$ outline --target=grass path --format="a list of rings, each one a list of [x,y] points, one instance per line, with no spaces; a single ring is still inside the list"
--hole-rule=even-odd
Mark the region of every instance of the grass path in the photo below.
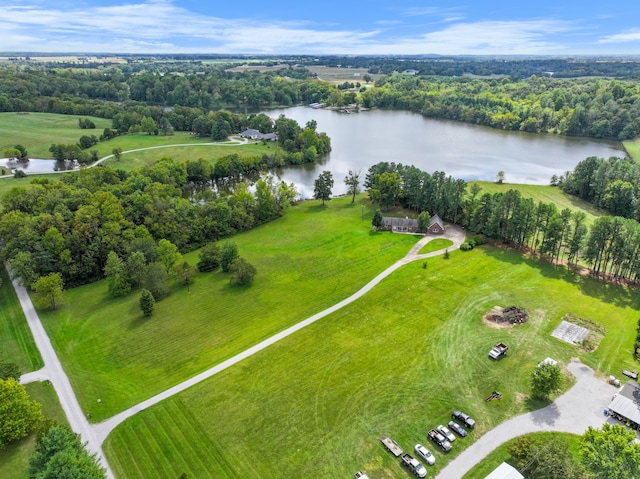
[[[366,296],[221,373],[125,421],[110,434],[103,447],[118,477],[129,479],[153,476],[156,470],[170,471],[170,478],[191,470],[171,466],[193,449],[212,463],[209,473],[197,477],[346,477],[355,470],[364,469],[372,479],[406,476],[397,460],[383,450],[377,438],[383,434],[391,435],[407,451],[417,442],[426,443],[425,431],[448,420],[452,408],[459,408],[473,415],[479,424],[467,440],[460,440],[448,456],[434,450],[438,461],[428,474],[432,477],[478,437],[507,419],[545,405],[527,399],[531,370],[547,355],[567,364],[577,354],[588,364],[599,367],[603,374],[634,365],[630,352],[639,309],[638,299],[628,289],[577,276],[543,262],[530,260],[515,251],[484,246],[469,252],[453,251],[450,259],[432,258],[426,271],[418,262],[407,264],[385,279]],[[585,354],[550,337],[549,333],[567,311],[604,324],[609,331],[596,352]],[[535,315],[526,325],[508,330],[488,328],[479,318],[495,305],[520,305]],[[149,445],[144,438],[170,416],[174,407],[187,409],[197,421],[198,429],[181,428]],[[487,350],[500,339],[510,345],[510,355],[498,363],[487,360]],[[504,393],[504,400],[485,403],[482,399],[496,388]],[[243,464],[236,464],[234,458],[243,458]]]
[[[461,228],[454,226],[449,226],[441,239],[431,236],[425,236],[401,259],[386,269],[351,296],[328,308],[263,341],[258,344],[215,366],[194,377],[187,380],[145,401],[130,408],[95,426],[98,440],[102,443],[113,429],[130,417],[203,381],[215,375],[291,335],[361,298],[375,287],[384,279],[399,268],[413,261],[422,260],[442,254],[443,249],[424,254],[417,254],[421,249],[432,240],[447,239],[451,244],[450,249],[455,250],[461,245],[465,238],[465,234]]]

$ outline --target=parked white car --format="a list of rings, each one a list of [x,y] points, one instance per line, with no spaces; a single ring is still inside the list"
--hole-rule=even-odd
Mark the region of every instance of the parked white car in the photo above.
[[[446,439],[450,442],[454,442],[456,438],[454,434],[446,427],[442,425],[438,425],[440,426],[437,426],[437,430],[443,435],[444,435]]]
[[[420,444],[416,444],[414,449],[417,455],[421,458],[429,465],[434,465],[435,463],[435,457],[427,448]]]

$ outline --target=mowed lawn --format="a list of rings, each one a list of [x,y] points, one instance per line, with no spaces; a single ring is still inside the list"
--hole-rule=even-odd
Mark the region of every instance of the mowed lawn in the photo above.
[[[115,300],[108,297],[106,280],[66,291],[65,306],[58,311],[40,315],[83,407],[93,421],[103,420],[224,360],[351,295],[386,268],[405,255],[420,237],[371,232],[372,207],[362,196],[354,205],[350,204],[350,198],[334,199],[324,208],[316,201],[299,204],[276,221],[232,238],[237,244],[241,255],[258,268],[254,283],[251,287],[231,287],[226,274],[219,272],[198,275],[188,294],[185,287],[174,285],[172,295],[156,304],[154,316],[144,319],[139,307],[139,292]],[[191,263],[197,263],[197,251],[186,256]],[[365,221],[361,220],[361,201],[366,210]]]
[[[508,462],[510,455],[507,448],[518,440],[513,439],[502,445],[492,452],[479,464],[466,474],[464,475],[463,479],[484,479],[496,468],[503,462]],[[581,436],[567,433],[554,433],[545,432],[526,435],[532,439],[539,439],[544,442],[556,437],[566,443],[571,454],[577,457],[579,453],[581,442]]]
[[[512,184],[508,183],[500,184],[493,182],[474,181],[469,183],[467,189],[468,193],[472,184],[477,183],[482,189],[478,196],[479,197],[486,193],[492,194],[501,192],[503,193],[511,189],[520,191],[523,198],[532,198],[536,203],[540,202],[551,203],[555,204],[558,210],[568,208],[575,211],[579,210],[584,212],[587,216],[587,223],[591,224],[595,218],[607,214],[606,211],[599,209],[592,204],[572,195],[567,194],[557,187],[542,185]]]
[[[25,438],[8,446],[0,452],[0,477],[4,479],[29,479],[28,464],[30,458],[35,450],[37,433],[35,431]],[[66,417],[61,407],[56,393],[52,384],[45,382],[36,382],[25,386],[30,399],[42,404],[42,411],[45,418],[55,420],[60,424],[68,426]]]
[[[11,148],[17,144],[21,144],[25,147],[32,158],[52,158],[49,148],[53,143],[76,143],[82,135],[95,135],[99,137],[105,127],[111,127],[112,120],[86,116],[52,114],[44,113],[25,113],[3,112],[0,116],[0,157],[6,148]],[[79,118],[90,118],[95,124],[97,129],[80,129],[78,123]]]
[[[17,364],[22,374],[39,369],[43,366],[43,362],[37,349],[20,304],[5,269],[4,265],[0,265],[0,277],[3,283],[0,287],[0,360]]]
[[[437,455],[436,466],[428,468],[431,478],[475,438],[506,419],[542,405],[528,399],[531,372],[539,361],[550,355],[564,364],[577,355],[604,375],[635,366],[631,353],[638,314],[638,295],[621,286],[609,285],[534,261],[506,248],[480,247],[470,252],[452,251],[450,259],[432,258],[426,270],[417,261],[401,268],[363,298],[214,377],[124,422],[111,434],[103,447],[118,478],[192,477],[219,478],[349,477],[361,468],[373,479],[408,476],[397,459],[383,449],[378,437],[389,434],[408,452],[420,441]],[[568,311],[606,325],[608,332],[596,352],[588,354],[550,337],[551,331]],[[426,438],[427,430],[448,421],[452,408],[460,408],[475,417],[478,427],[467,439],[458,439],[450,455],[441,454]],[[530,311],[530,322],[511,329],[495,329],[484,324],[481,316],[494,306],[520,305]],[[511,346],[508,357],[496,362],[487,359],[487,351],[499,340]],[[483,401],[495,389],[504,393],[503,401]]]
[[[250,157],[273,153],[277,148],[273,145],[263,145],[258,143],[238,144],[230,143],[215,145],[198,145],[195,141],[192,145],[188,142],[184,142],[186,146],[174,146],[167,144],[162,147],[143,151],[136,151],[122,155],[120,161],[113,158],[106,160],[105,164],[111,167],[128,171],[136,168],[153,164],[161,158],[167,156],[178,162],[193,161],[203,158],[213,164],[218,158],[236,153],[240,157]],[[123,142],[131,137],[123,137]],[[111,141],[117,142],[119,138]],[[111,149],[105,155],[110,154]],[[136,149],[132,147],[127,149]]]

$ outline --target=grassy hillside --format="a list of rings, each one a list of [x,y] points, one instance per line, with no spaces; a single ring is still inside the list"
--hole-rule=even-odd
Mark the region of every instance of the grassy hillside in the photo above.
[[[404,256],[417,240],[415,236],[371,233],[371,205],[362,198],[367,214],[362,222],[360,203],[350,204],[350,198],[332,200],[327,207],[321,207],[319,202],[307,202],[294,207],[285,217],[234,238],[241,255],[258,268],[254,284],[247,288],[230,286],[227,275],[220,272],[198,275],[189,292],[182,286],[174,285],[172,295],[157,304],[153,318],[143,319],[139,306],[139,292],[117,300],[108,298],[106,280],[70,290],[66,294],[66,306],[54,313],[42,313],[41,317],[85,411],[92,413],[92,420],[99,421],[224,360],[274,334],[348,297],[396,260]],[[191,263],[197,263],[197,252],[186,256]]]
[[[427,430],[448,420],[451,409],[462,408],[479,422],[473,435],[480,434],[509,417],[542,406],[528,399],[531,372],[539,361],[549,355],[565,364],[576,355],[605,375],[635,366],[631,353],[640,302],[634,291],[575,275],[566,270],[523,258],[520,254],[507,249],[484,247],[468,252],[453,251],[450,259],[433,258],[425,270],[419,262],[403,267],[359,301],[289,337],[215,377],[126,421],[106,440],[106,453],[119,478],[176,477],[185,472],[191,477],[241,478],[302,477],[349,477],[355,470],[364,469],[371,478],[406,477],[397,460],[382,448],[377,438],[386,433],[408,451],[418,442],[426,443]],[[568,311],[604,324],[609,330],[596,352],[586,354],[549,336],[551,331]],[[495,305],[515,305],[526,308],[532,316],[528,323],[509,330],[489,328],[480,317]],[[436,451],[437,462],[428,474],[433,475],[472,441],[459,438],[449,456]],[[497,363],[489,360],[486,353],[497,340],[510,345],[510,355]],[[482,399],[494,390],[502,391],[505,399],[487,403]]]
[[[510,183],[500,184],[489,182],[477,181],[475,182],[469,182],[468,192],[472,183],[477,183],[482,189],[478,196],[488,193],[492,194],[500,192],[505,192],[511,189],[520,191],[523,197],[527,198],[531,198],[536,202],[554,203],[559,210],[566,208],[584,211],[587,215],[587,222],[590,224],[598,216],[606,215],[606,212],[579,198],[565,193],[560,188],[542,185],[508,184]]]
[[[5,149],[10,148],[17,144],[21,144],[26,147],[30,157],[35,158],[51,158],[51,154],[48,150],[52,143],[76,143],[82,135],[94,135],[99,136],[104,128],[111,127],[111,120],[94,117],[40,113],[16,113],[2,112],[0,116],[0,158]],[[96,129],[88,130],[79,129],[78,118],[89,118],[96,124]]]
[[[631,158],[637,161],[640,161],[640,138],[636,138],[635,140],[629,141],[624,141],[623,144],[627,152]]]

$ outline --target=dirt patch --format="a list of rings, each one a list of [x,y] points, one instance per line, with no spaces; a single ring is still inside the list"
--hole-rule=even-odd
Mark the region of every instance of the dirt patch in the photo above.
[[[515,395],[515,400],[516,404],[519,404],[523,402],[527,397],[527,395],[523,393],[519,392],[518,391]]]
[[[528,315],[524,309],[513,306],[505,308],[498,306],[494,306],[492,310],[487,313],[483,316],[483,322],[491,327],[498,328],[508,328],[518,324],[522,324],[528,321]]]

